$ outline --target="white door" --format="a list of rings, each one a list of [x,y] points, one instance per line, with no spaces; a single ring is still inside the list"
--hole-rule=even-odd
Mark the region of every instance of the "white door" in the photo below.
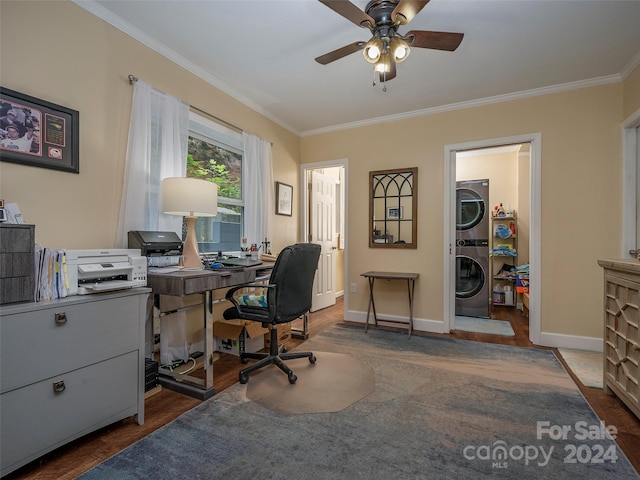
[[[310,242],[321,245],[321,253],[314,284],[314,296],[311,309],[312,312],[335,304],[336,297],[335,290],[336,243],[335,210],[335,200],[336,178],[312,171],[311,176],[310,201]]]

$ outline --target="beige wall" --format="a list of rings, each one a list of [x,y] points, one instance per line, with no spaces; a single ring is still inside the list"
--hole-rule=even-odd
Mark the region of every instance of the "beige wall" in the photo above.
[[[597,264],[597,258],[619,256],[621,224],[621,156],[622,84],[614,84],[455,111],[302,138],[302,158],[305,163],[337,158],[349,158],[348,262],[346,283],[357,283],[357,294],[346,293],[350,311],[367,311],[367,284],[359,275],[367,270],[416,271],[421,275],[416,287],[415,318],[443,321],[443,269],[444,145],[537,133],[542,135],[542,186],[541,237],[542,285],[532,286],[541,290],[541,332],[597,337],[602,336],[602,273]],[[368,171],[386,168],[419,167],[420,199],[418,213],[418,250],[377,250],[374,256],[367,245]],[[377,305],[380,312],[395,315],[406,315],[406,299],[399,292],[382,293]]]
[[[126,79],[129,73],[197,107],[273,142],[274,179],[292,185],[299,196],[298,164],[349,158],[347,283],[357,283],[357,294],[349,294],[349,309],[363,312],[367,306],[366,284],[359,274],[371,269],[417,271],[422,275],[417,283],[415,314],[418,318],[442,320],[444,145],[541,132],[542,138],[542,285],[538,285],[542,294],[541,331],[600,338],[602,330],[601,299],[602,273],[596,263],[597,258],[619,256],[621,221],[621,153],[620,122],[640,107],[640,68],[627,77],[626,82],[466,109],[302,138],[302,140],[70,2],[69,1],[0,1],[0,82],[2,86],[80,111],[80,175],[0,162],[0,196],[8,202],[18,202],[26,221],[36,225],[36,241],[46,247],[83,248],[108,247],[114,244],[120,200],[132,90]],[[368,249],[368,171],[389,168],[419,166],[420,201],[417,250]],[[274,216],[273,251],[298,240],[298,201],[294,202],[294,217]],[[382,295],[379,308],[382,313],[407,315],[404,296]]]
[[[5,201],[18,203],[26,222],[36,225],[36,241],[43,246],[55,248],[105,248],[114,246],[120,202],[133,86],[126,80],[130,74],[195,106],[261,137],[273,143],[274,179],[294,186],[294,193],[298,195],[299,138],[72,3],[67,1],[0,1],[1,28],[0,39],[1,83],[4,87],[77,110],[80,115],[80,175],[0,162],[0,194]],[[294,201],[294,217],[273,216],[272,250],[276,253],[284,246],[298,240],[297,205]]]

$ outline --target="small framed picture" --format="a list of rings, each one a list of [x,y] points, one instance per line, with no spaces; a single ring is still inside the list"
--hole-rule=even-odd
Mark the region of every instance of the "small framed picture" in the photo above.
[[[402,219],[403,217],[403,207],[399,206],[401,207],[388,207],[387,210],[387,219],[391,220],[395,220]]]
[[[284,183],[276,182],[276,214],[283,215],[292,216],[292,205],[293,187]]]
[[[79,112],[74,110],[14,91],[0,87],[0,160],[20,164],[79,173]]]

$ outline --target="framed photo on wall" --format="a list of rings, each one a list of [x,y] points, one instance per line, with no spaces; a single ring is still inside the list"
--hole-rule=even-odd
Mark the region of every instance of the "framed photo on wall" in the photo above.
[[[387,210],[387,219],[393,220],[402,219],[403,217],[403,207],[399,206],[401,207],[388,207]]]
[[[0,87],[0,160],[19,164],[79,173],[79,112],[71,109],[11,90]]]
[[[292,203],[293,187],[284,183],[276,182],[276,214],[283,215],[292,216]]]

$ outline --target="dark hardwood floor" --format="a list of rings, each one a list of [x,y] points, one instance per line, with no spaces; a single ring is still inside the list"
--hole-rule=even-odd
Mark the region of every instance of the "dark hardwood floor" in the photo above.
[[[173,420],[181,414],[198,405],[200,401],[164,388],[162,391],[148,398],[145,403],[145,424],[139,427],[131,418],[118,422],[86,436],[52,452],[6,476],[5,480],[25,479],[60,480],[72,479],[140,439]],[[615,425],[618,430],[617,442],[636,470],[640,473],[640,421],[616,397],[605,395],[602,389],[585,387],[570,373],[583,395],[597,415],[608,425]],[[517,310],[507,307],[498,307],[492,313],[492,318],[509,321],[516,334],[515,338],[458,331],[450,333],[453,338],[534,348],[528,338],[528,320]],[[221,354],[215,365],[214,386],[218,393],[238,382],[238,371],[243,367],[236,356]],[[336,305],[312,314],[309,329],[312,336],[337,323],[350,323],[343,320],[343,305],[341,297]],[[289,349],[303,343],[303,340],[289,339],[286,344]]]

